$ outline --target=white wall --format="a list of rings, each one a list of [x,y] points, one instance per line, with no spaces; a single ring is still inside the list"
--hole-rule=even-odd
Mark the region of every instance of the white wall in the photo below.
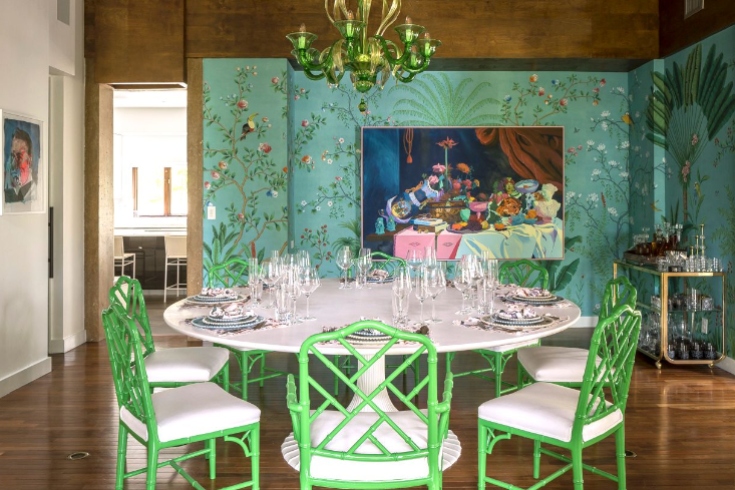
[[[84,82],[83,29],[78,27],[74,32],[72,49],[63,49],[63,60],[72,59],[73,65],[62,71],[51,70],[52,73],[70,73],[75,75],[52,75],[51,80],[49,126],[49,141],[50,181],[49,205],[54,207],[54,277],[50,282],[49,353],[64,353],[86,342],[86,332],[84,328],[84,265],[83,261],[84,239],[84,180],[83,173],[84,117]],[[82,0],[75,0],[71,2],[72,26],[83,26]],[[67,27],[53,16],[51,22]]]
[[[47,258],[48,254],[48,213],[35,214],[3,214],[0,218],[0,280],[0,397],[51,371],[51,361],[49,355],[49,288]],[[0,108],[6,111],[31,117],[43,121],[42,161],[48,172],[49,152],[48,136],[49,122],[49,74],[51,70],[50,43],[54,42],[50,34],[51,9],[56,9],[56,0],[0,0]],[[80,176],[82,139],[75,141],[70,133],[69,152],[76,146],[79,157],[75,163]],[[76,129],[68,132],[81,135],[83,130],[81,119],[70,116]],[[79,23],[81,17],[81,0],[74,0],[75,18]],[[83,83],[77,77],[68,89],[76,94]],[[76,97],[73,103],[79,104],[78,113],[82,113],[81,97]],[[83,327],[80,316],[76,328]],[[81,264],[81,250],[76,260]],[[80,179],[77,189],[83,188]]]

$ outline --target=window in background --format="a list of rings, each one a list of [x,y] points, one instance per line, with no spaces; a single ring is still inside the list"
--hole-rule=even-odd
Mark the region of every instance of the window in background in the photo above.
[[[133,201],[133,212],[138,216],[185,216],[187,212],[187,169],[185,164],[171,167],[149,166],[147,167],[132,167],[132,182],[131,197]]]

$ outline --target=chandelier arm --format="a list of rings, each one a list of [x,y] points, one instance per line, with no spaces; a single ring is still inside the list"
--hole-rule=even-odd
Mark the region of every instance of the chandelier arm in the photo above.
[[[377,31],[376,30],[376,35],[383,36],[386,29],[396,21],[400,12],[401,8],[401,0],[391,0],[390,7],[388,7],[388,0],[382,0],[383,4],[382,13],[382,21]]]
[[[394,66],[398,64],[402,64],[406,60],[406,55],[410,50],[410,46],[409,44],[401,55],[400,50],[395,43],[378,35],[376,35],[371,37],[376,40],[380,45],[384,56],[390,65]],[[399,56],[394,57],[391,53],[391,50]]]

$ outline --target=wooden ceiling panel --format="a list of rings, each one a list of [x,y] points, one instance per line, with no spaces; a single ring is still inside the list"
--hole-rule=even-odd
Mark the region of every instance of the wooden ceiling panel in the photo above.
[[[314,46],[322,50],[337,39],[336,30],[329,23],[321,0],[85,0],[87,29],[85,36],[86,52],[97,60],[98,73],[108,81],[131,82],[142,76],[163,78],[159,80],[136,80],[140,82],[178,82],[162,79],[184,73],[184,59],[216,57],[290,58],[291,46],[285,37],[302,23],[319,37]],[[538,60],[585,60],[604,59],[619,67],[658,57],[658,0],[627,0],[623,2],[604,0],[569,0],[562,2],[543,0],[404,0],[401,16],[410,15],[414,22],[425,26],[432,36],[442,41],[443,45],[437,52],[436,59],[458,60],[452,66],[468,60],[486,59],[493,60]],[[374,2],[374,14],[379,10],[379,2]],[[118,79],[127,73],[130,80]],[[386,36],[395,40],[392,30]]]

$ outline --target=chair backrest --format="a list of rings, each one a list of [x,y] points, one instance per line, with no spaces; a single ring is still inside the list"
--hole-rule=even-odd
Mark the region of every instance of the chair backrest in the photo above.
[[[148,440],[157,440],[157,428],[154,411],[151,399],[151,392],[144,363],[144,357],[141,341],[137,330],[133,322],[126,314],[125,310],[118,304],[114,304],[102,312],[102,321],[105,332],[115,390],[119,407],[125,407],[136,418],[147,425],[148,431]]]
[[[114,251],[113,253],[114,257],[123,257],[124,253],[124,244],[123,237],[121,236],[115,236],[114,239]]]
[[[620,304],[606,317],[600,317],[592,337],[573,428],[573,437],[581,438],[584,427],[618,410],[625,412],[641,324],[641,314],[626,304]],[[605,396],[608,387],[609,399]]]
[[[249,265],[247,260],[237,257],[228,259],[225,263],[213,265],[207,272],[207,286],[211,288],[216,287],[224,287],[228,288],[237,287],[243,287],[248,285],[249,271]]]
[[[394,277],[399,270],[406,267],[407,263],[405,259],[398,257],[392,256],[380,251],[375,251],[371,253],[373,269],[386,271],[390,277]]]
[[[165,253],[166,257],[187,258],[187,235],[180,236],[174,235],[164,235],[164,241]]]
[[[600,309],[600,317],[608,317],[616,307],[622,304],[626,304],[635,310],[637,301],[637,290],[630,282],[626,276],[620,276],[611,280],[606,284]]]
[[[439,400],[437,388],[437,354],[433,343],[424,335],[402,331],[377,321],[368,320],[358,322],[339,330],[314,335],[305,340],[298,355],[299,369],[299,383],[298,396],[293,375],[289,375],[287,386],[287,400],[294,428],[294,436],[300,447],[301,472],[310,467],[311,458],[315,456],[344,460],[371,462],[405,460],[427,457],[431,475],[437,475],[441,445],[447,434],[452,384],[451,373],[447,378],[444,386],[443,401]],[[357,380],[386,355],[389,349],[398,342],[410,342],[415,349],[398,367],[387,375],[385,381],[370,393],[363,392],[357,385]],[[429,443],[422,447],[391,419],[374,399],[385,389],[427,427],[421,438]],[[377,420],[369,425],[363,434],[352,434],[357,440],[351,448],[345,451],[330,450],[326,447],[355,417],[366,412],[373,412]],[[330,433],[317,444],[310,443],[310,424],[327,410],[341,412],[342,417]],[[369,357],[349,342],[348,337],[364,328],[388,336],[389,340],[378,348],[371,348]],[[404,394],[396,383],[400,383],[404,372],[422,355],[426,356],[428,367],[426,374],[409,393]],[[352,375],[347,375],[332,362],[332,356],[322,353],[323,348],[332,349],[339,343],[359,362],[359,368]],[[352,406],[345,406],[332,395],[332,379],[323,377],[324,366],[347,386],[348,397],[357,396],[360,401]],[[408,449],[402,452],[391,452],[375,440],[377,429],[387,430],[405,442]],[[417,396],[426,400],[426,408],[422,410],[413,402]],[[365,446],[372,445],[372,451]]]
[[[127,276],[120,276],[109,291],[108,295],[111,305],[119,305],[129,318],[133,321],[137,328],[143,347],[143,355],[147,356],[156,350],[155,349],[142,287],[137,279],[134,279]]]
[[[522,259],[514,261],[502,263],[499,268],[498,275],[500,283],[505,284],[514,284],[524,287],[540,287],[548,290],[549,282],[549,276],[548,272],[539,262],[535,262],[527,259]]]

